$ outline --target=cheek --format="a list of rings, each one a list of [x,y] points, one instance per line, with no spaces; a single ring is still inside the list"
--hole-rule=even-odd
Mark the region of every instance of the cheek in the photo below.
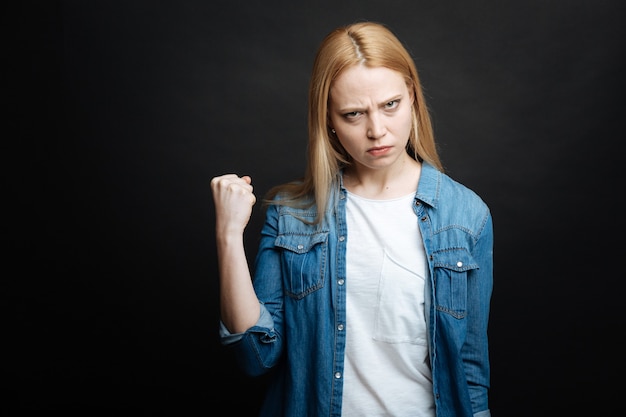
[[[344,147],[348,146],[352,142],[362,134],[360,126],[353,124],[348,123],[343,119],[339,119],[337,120],[332,120],[333,124],[332,125],[336,131],[336,135],[339,140]]]
[[[342,134],[338,135],[338,140],[342,147],[349,153],[356,150],[359,146],[359,141],[354,134],[355,133],[350,133],[344,130],[340,133]]]
[[[395,127],[400,131],[410,133],[412,125],[412,117],[411,108],[409,108],[403,112],[402,116],[397,119],[396,122]]]
[[[343,148],[347,150],[351,149],[352,145],[352,143],[349,138],[345,133],[340,133],[342,134],[338,135],[338,141]]]

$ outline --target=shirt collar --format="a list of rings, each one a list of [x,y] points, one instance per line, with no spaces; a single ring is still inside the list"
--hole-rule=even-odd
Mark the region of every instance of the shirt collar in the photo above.
[[[440,189],[442,178],[442,173],[429,163],[423,160],[422,164],[420,177],[415,198],[433,207],[437,207],[439,199]]]

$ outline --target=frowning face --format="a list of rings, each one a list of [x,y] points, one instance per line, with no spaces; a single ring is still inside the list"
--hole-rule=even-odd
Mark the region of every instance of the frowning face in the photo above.
[[[371,68],[361,65],[357,65],[345,70],[334,82],[330,90],[329,111],[330,126],[335,130],[338,140],[353,160],[356,169],[384,169],[392,166],[408,156],[405,149],[411,132],[413,95],[409,91],[402,75],[394,70],[382,67]]]

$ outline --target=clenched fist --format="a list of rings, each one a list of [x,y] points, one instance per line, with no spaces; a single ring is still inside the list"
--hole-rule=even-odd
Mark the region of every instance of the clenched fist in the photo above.
[[[256,198],[253,192],[253,188],[251,184],[251,179],[248,175],[240,177],[235,174],[225,174],[225,175],[214,177],[211,181],[211,187],[215,206],[216,222],[216,231],[218,235],[225,236],[232,234],[242,234],[250,219],[253,207],[256,202]]]

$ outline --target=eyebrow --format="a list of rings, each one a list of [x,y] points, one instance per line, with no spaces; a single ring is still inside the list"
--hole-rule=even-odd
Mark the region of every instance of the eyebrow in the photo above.
[[[365,108],[354,105],[356,106],[347,106],[339,109],[338,112],[342,114],[344,113],[348,113],[356,111],[361,111]],[[383,107],[388,103],[392,101],[394,101],[401,100],[403,97],[402,93],[400,93],[395,95],[388,99],[384,100],[378,104],[378,108]]]

